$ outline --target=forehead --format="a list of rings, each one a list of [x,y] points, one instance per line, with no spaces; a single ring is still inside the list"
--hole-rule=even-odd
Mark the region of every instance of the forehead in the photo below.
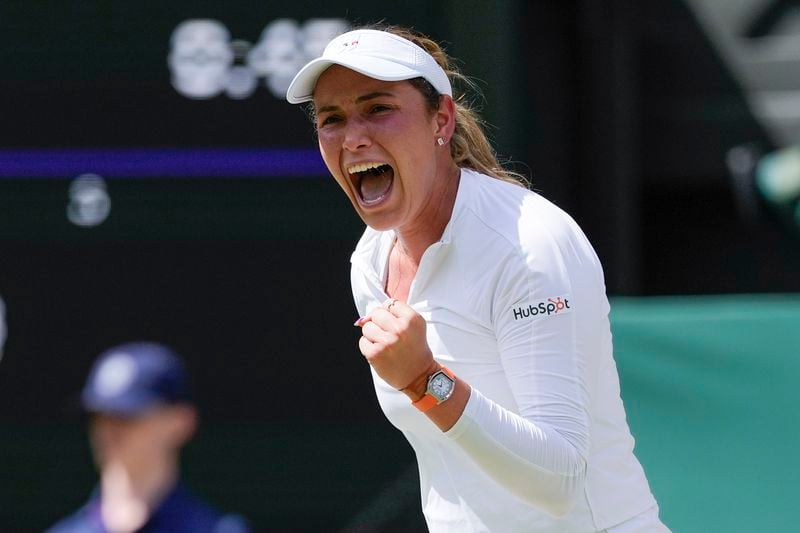
[[[160,421],[170,416],[170,409],[165,406],[159,406],[157,405],[136,414],[128,416],[119,415],[108,413],[93,413],[90,419],[90,423],[95,426],[113,426],[122,428],[126,428],[132,431],[142,428],[146,428],[156,425]]]
[[[313,101],[316,108],[332,105],[339,105],[343,103],[354,101],[361,96],[373,93],[387,93],[401,98],[417,92],[408,81],[384,81],[375,79],[339,65],[332,65],[321,74],[314,89]]]

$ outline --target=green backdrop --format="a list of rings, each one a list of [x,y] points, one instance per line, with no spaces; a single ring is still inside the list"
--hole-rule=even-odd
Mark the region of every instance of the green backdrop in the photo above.
[[[797,532],[798,489],[800,430],[798,411],[800,396],[800,295],[756,295],[680,298],[614,299],[611,306],[616,355],[629,422],[637,441],[636,453],[644,464],[654,492],[660,504],[664,521],[676,532]]]

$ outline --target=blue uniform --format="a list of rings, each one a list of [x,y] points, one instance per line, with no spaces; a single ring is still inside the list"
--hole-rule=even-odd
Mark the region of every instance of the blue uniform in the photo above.
[[[192,496],[179,482],[162,502],[138,533],[245,533],[250,530],[244,520],[236,515],[223,515]],[[95,491],[88,503],[72,515],[64,519],[49,529],[46,533],[108,533],[102,521],[100,509],[101,499],[99,491]]]

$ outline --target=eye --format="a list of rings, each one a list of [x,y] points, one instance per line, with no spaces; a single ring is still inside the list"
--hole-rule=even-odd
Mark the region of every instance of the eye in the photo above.
[[[370,113],[374,114],[392,110],[393,109],[391,106],[384,104],[376,104],[374,105],[369,108]]]
[[[334,124],[340,122],[341,118],[336,115],[332,114],[324,117],[320,119],[318,125],[322,127]]]

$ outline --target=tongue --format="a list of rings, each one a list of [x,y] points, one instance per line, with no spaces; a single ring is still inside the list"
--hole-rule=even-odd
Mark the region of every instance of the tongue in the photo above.
[[[378,201],[382,196],[386,194],[391,186],[393,179],[393,173],[390,169],[376,175],[368,174],[361,179],[360,188],[361,195],[363,200],[368,203]]]

